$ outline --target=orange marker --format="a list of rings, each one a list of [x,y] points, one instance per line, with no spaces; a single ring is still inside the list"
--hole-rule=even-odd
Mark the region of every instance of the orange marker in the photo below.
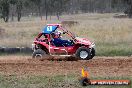
[[[130,80],[91,80],[89,79],[89,75],[88,71],[85,71],[83,67],[81,73],[82,73],[82,77],[80,81],[80,82],[82,86],[93,85],[129,85],[130,84]]]

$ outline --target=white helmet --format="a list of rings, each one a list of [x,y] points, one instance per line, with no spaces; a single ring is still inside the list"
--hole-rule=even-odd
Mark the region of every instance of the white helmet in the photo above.
[[[56,38],[61,38],[61,36],[62,32],[60,31],[56,31],[53,33],[55,39]]]

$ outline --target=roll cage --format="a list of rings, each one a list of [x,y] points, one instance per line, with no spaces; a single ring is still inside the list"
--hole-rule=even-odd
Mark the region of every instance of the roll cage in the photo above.
[[[74,40],[75,40],[75,35],[71,32],[65,28],[61,26],[63,25],[59,24],[47,24],[47,26],[43,28],[42,33],[42,34],[46,35],[51,34],[57,30],[57,28],[61,29],[65,35],[65,33],[68,35]],[[40,33],[40,35],[38,37],[42,35]]]

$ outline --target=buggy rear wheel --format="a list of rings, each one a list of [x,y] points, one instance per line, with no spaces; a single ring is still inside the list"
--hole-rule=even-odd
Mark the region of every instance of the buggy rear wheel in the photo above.
[[[42,57],[46,56],[46,52],[41,49],[38,49],[34,51],[32,55],[32,58],[44,58]]]

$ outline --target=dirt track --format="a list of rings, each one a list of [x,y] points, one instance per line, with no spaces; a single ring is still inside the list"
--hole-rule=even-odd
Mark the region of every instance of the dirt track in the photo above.
[[[87,69],[92,77],[97,76],[113,76],[119,76],[132,77],[132,57],[95,57],[94,59],[87,61],[80,61],[82,60],[76,61],[56,61],[40,60],[36,60],[29,58],[31,57],[13,56],[2,56],[4,57],[0,57],[0,74],[13,75],[57,75],[55,74],[60,75],[58,74],[65,75],[71,73],[75,74],[80,75],[81,69],[83,67]]]

